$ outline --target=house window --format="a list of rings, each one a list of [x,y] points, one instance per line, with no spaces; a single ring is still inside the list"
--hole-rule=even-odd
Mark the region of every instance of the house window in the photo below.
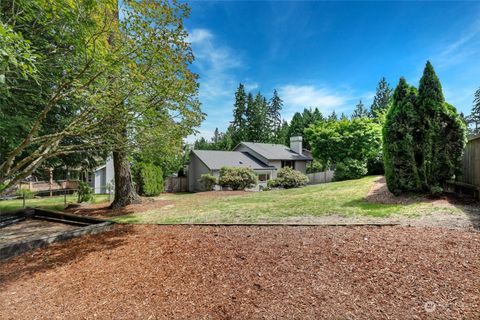
[[[259,174],[258,176],[258,180],[259,182],[263,182],[269,180],[270,178],[270,174]]]
[[[294,161],[288,160],[283,160],[281,164],[282,168],[285,167],[289,167],[293,169],[294,167]]]

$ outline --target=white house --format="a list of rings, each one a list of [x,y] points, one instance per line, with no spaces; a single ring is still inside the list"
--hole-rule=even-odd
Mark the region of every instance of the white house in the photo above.
[[[96,168],[90,178],[89,181],[93,189],[95,194],[104,194],[110,191],[108,189],[109,184],[113,189],[114,181],[114,166],[112,157],[108,157],[105,164]]]
[[[253,169],[258,178],[258,184],[255,189],[260,189],[266,186],[268,180],[276,178],[277,172],[280,168],[287,166],[306,174],[307,163],[311,162],[312,158],[310,152],[302,148],[302,137],[291,137],[290,142],[290,147],[278,144],[259,143],[247,142],[241,142],[231,151],[193,150],[190,153],[188,172],[189,191],[193,192],[204,191],[204,185],[199,181],[202,174],[209,173],[218,178],[220,169],[225,166],[236,167],[247,167]]]

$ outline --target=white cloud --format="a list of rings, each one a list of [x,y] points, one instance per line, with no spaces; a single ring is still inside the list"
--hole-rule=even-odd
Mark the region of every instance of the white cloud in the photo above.
[[[432,59],[439,68],[446,68],[463,63],[467,59],[475,55],[480,54],[480,12],[478,18],[469,28],[455,39],[446,45],[444,47],[439,54]]]
[[[194,29],[190,32],[188,37],[187,38],[187,42],[191,42],[189,43],[194,44],[200,43],[208,39],[210,39],[214,36],[212,34],[209,30],[205,29],[197,28],[199,29]]]
[[[349,92],[345,92],[341,93],[325,87],[318,87],[311,85],[290,85],[292,84],[279,87],[279,96],[283,99],[285,108],[283,113],[286,119],[290,119],[294,113],[308,107],[317,108],[323,113],[326,114],[331,113],[334,109],[338,114],[354,107],[349,103],[353,100]]]
[[[190,30],[188,40],[192,45],[193,52],[195,57],[194,65],[199,69],[200,81],[200,96],[203,102],[222,96],[233,96],[234,88],[238,84],[234,76],[232,71],[243,66],[241,58],[236,52],[227,46],[220,44],[212,32],[206,29],[199,28]]]

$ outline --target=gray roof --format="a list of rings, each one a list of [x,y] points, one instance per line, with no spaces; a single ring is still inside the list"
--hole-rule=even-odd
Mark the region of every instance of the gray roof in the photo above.
[[[210,170],[218,170],[223,167],[227,166],[238,167],[244,167],[251,168],[255,170],[262,169],[273,169],[274,167],[269,166],[247,153],[246,152],[230,151],[223,151],[201,150],[191,150]]]
[[[302,155],[295,152],[288,147],[280,144],[255,143],[253,142],[241,142],[240,145],[244,145],[265,158],[269,160],[305,160],[309,161],[312,160],[310,153]]]

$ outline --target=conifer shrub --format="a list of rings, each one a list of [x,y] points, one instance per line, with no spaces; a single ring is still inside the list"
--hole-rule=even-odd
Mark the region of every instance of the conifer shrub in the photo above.
[[[405,79],[401,78],[394,93],[392,105],[387,114],[383,130],[383,147],[386,179],[389,190],[396,195],[406,192],[418,192],[436,194],[440,193],[447,180],[451,179],[458,174],[461,166],[461,157],[466,141],[466,128],[455,108],[444,101],[441,84],[431,64],[427,62],[417,93],[415,89],[407,84]]]
[[[150,163],[145,163],[141,162],[134,165],[133,169],[134,175],[135,186],[138,193],[143,196],[158,196],[164,189],[164,185],[163,172],[160,166]]]
[[[78,194],[77,201],[78,203],[87,202],[91,201],[93,198],[93,191],[90,185],[87,183],[83,181],[79,181],[78,190]]]

